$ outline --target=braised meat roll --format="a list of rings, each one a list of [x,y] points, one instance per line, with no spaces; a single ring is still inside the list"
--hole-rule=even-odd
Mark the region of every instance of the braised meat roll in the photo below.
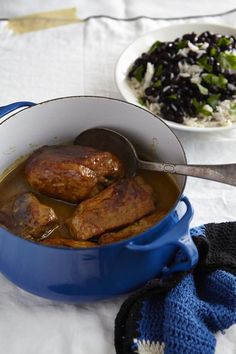
[[[27,192],[17,196],[5,204],[0,210],[0,223],[4,226],[13,230],[15,233],[27,238],[33,238],[38,239],[48,235],[58,224],[58,220],[54,210],[50,207],[41,203],[31,192]]]
[[[44,146],[33,153],[26,162],[25,172],[27,180],[34,189],[46,195],[59,199],[75,203],[93,196],[97,194],[112,183],[124,176],[124,169],[122,163],[116,156],[109,152],[100,151],[93,148],[75,145],[69,146]]]
[[[86,240],[104,233],[111,230],[129,225],[146,215],[154,211],[155,207],[152,188],[146,184],[142,177],[136,176],[136,177],[124,179],[117,182],[107,188],[96,196],[80,203],[71,219],[67,222],[71,233],[74,238],[80,240]]]
[[[128,226],[120,230],[106,233],[101,236],[98,241],[99,244],[102,245],[120,241],[128,238],[143,232],[145,231],[156,223],[160,221],[167,213],[167,211],[162,211],[156,210],[155,212],[149,215],[142,218],[131,225]]]

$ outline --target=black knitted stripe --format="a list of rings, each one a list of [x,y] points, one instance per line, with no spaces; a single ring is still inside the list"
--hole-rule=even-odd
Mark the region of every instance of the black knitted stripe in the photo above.
[[[236,222],[226,222],[217,224],[211,223],[206,225],[206,236],[209,242],[209,252],[204,264],[203,263],[203,267],[207,272],[211,272],[217,270],[223,270],[231,273],[236,276]]]

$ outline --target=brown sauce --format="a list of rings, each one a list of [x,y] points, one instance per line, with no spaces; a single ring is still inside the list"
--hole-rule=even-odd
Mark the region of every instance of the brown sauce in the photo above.
[[[31,191],[36,195],[39,201],[53,208],[61,223],[72,215],[76,207],[76,205],[68,203],[45,196],[34,191],[27,182],[24,173],[25,162],[23,162],[6,175],[0,183],[0,208],[11,198],[18,194]],[[154,197],[156,202],[157,208],[160,212],[169,211],[174,205],[179,194],[179,188],[171,177],[164,173],[149,171],[144,171],[142,170],[137,173],[142,176],[149,185],[151,185],[154,191]],[[65,226],[61,226],[53,232],[50,237],[71,238],[70,234]]]

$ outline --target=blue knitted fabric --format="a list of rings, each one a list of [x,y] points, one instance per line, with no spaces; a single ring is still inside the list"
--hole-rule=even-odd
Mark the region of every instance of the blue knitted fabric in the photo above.
[[[170,291],[166,297],[153,296],[144,301],[141,311],[141,319],[138,324],[138,331],[140,335],[135,341],[136,351],[140,346],[147,349],[151,345],[158,347],[162,345],[164,351],[153,351],[153,353],[180,354],[214,354],[216,341],[214,333],[220,330],[222,331],[236,322],[236,277],[233,275],[224,271],[219,270],[203,277],[203,292],[201,295],[196,287],[193,274],[189,274],[173,289]]]
[[[200,262],[197,268],[192,272],[177,275],[170,279],[156,279],[133,295],[123,304],[116,320],[115,342],[117,354],[130,354],[134,353],[147,354],[214,354],[216,342],[214,334],[218,331],[223,331],[236,322],[236,223],[223,223],[221,224],[208,224],[206,228],[204,225],[191,230],[191,235],[196,237],[195,242],[199,250]],[[208,249],[205,246],[208,239]]]

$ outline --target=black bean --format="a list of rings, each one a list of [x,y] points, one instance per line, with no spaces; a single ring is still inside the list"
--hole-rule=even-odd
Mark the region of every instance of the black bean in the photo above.
[[[221,73],[222,69],[221,68],[221,64],[218,62],[216,60],[213,66],[213,71],[216,75],[217,74]]]
[[[178,66],[174,65],[172,69],[172,72],[174,75],[178,75],[180,71]]]
[[[203,33],[199,36],[198,37],[198,43],[202,43],[206,41],[205,40],[206,38],[204,33]]]
[[[134,72],[135,68],[131,70],[128,72],[128,78],[130,79],[134,77]]]
[[[205,31],[204,34],[206,38],[211,38],[212,34],[208,31]]]
[[[163,116],[163,118],[168,120],[172,121],[176,118],[175,117],[169,106],[162,106],[161,109],[161,113]]]
[[[142,58],[139,58],[135,60],[134,65],[137,67],[141,65],[146,64],[147,61],[146,60]]]
[[[227,37],[231,40],[232,44],[236,43],[236,38],[233,36],[231,36]]]
[[[168,120],[180,123],[183,123],[184,111],[175,105],[171,104],[162,108],[161,113],[162,113],[164,118]]]
[[[145,94],[148,96],[153,96],[155,97],[157,95],[158,91],[159,90],[155,87],[151,86],[145,89]]]
[[[165,79],[170,79],[171,77],[171,73],[168,67],[164,69],[166,70],[163,72],[163,77],[167,78]]]
[[[170,86],[169,92],[172,96],[172,94],[176,94],[176,87],[171,85]]]
[[[196,60],[198,56],[198,53],[193,51],[191,51],[188,53],[188,57],[192,58]]]
[[[178,123],[182,124],[184,120],[183,117],[184,116],[178,115],[179,116],[175,117],[175,122]]]
[[[230,94],[225,92],[226,93],[222,93],[221,96],[221,100],[233,99],[232,98],[232,91]]]
[[[211,38],[211,43],[216,43],[218,39],[217,35],[213,34],[209,37]]]
[[[190,100],[189,102],[186,103],[188,104],[185,104],[184,108],[188,116],[194,116],[195,114],[195,107],[191,104]]]
[[[154,82],[154,83],[159,80],[159,77],[155,75],[152,77],[152,82]]]
[[[228,80],[228,82],[236,85],[236,73],[231,73],[227,75],[225,75]]]
[[[215,94],[217,94],[219,92],[219,88],[215,86],[211,85],[209,85],[208,88],[209,92]],[[204,82],[204,86],[207,86],[205,84]]]
[[[168,63],[168,62],[171,58],[171,57],[170,53],[166,52],[163,52],[159,54],[159,59]]]
[[[155,64],[159,63],[159,59],[158,56],[152,53],[149,58],[149,62],[150,62],[155,65]]]
[[[221,51],[231,50],[232,48],[232,46],[230,45],[222,44],[220,47]]]
[[[175,52],[176,51],[176,47],[175,43],[171,42],[169,42],[166,47],[166,50],[171,53]]]
[[[197,39],[197,36],[194,32],[190,34],[186,34],[183,36],[183,40],[188,40],[192,43],[195,43]]]
[[[187,59],[186,57],[186,62],[191,65],[195,64],[195,62],[196,62],[194,58],[190,57],[188,57]]]
[[[185,57],[181,56],[183,55],[177,54],[173,59],[173,61],[177,63],[178,62],[182,60],[184,60]]]
[[[149,57],[149,54],[145,53],[144,52],[141,56],[141,58],[147,61],[148,61]]]

